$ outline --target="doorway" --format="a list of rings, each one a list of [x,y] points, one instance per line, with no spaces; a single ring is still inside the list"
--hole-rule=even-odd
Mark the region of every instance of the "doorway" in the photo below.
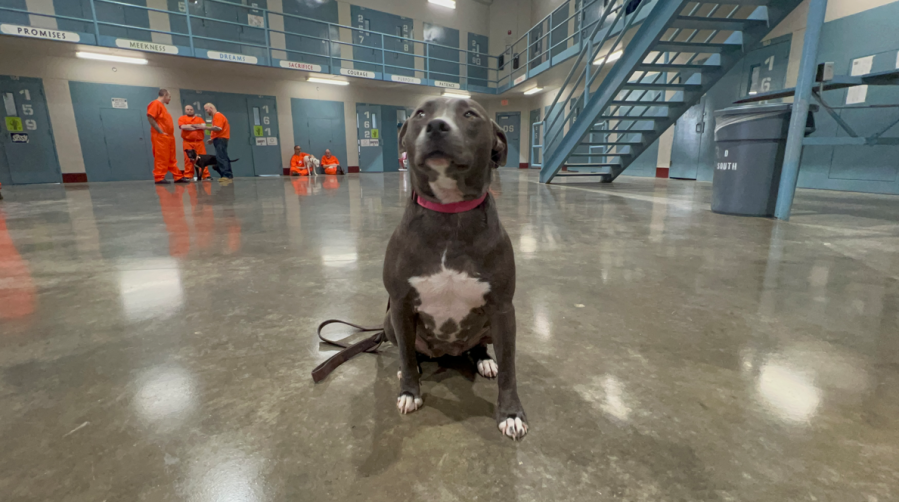
[[[62,177],[41,79],[10,76],[0,76],[0,95],[3,99],[5,123],[4,134],[0,135],[0,183],[14,184],[59,183]]]
[[[520,127],[521,121],[520,112],[505,112],[496,114],[496,122],[506,135],[508,143],[508,151],[506,165],[508,167],[519,168],[520,157],[519,153],[520,149]]]

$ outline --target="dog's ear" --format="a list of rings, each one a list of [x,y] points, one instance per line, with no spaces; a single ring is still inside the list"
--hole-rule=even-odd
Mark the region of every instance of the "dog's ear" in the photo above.
[[[408,123],[409,123],[408,118],[403,124],[398,134],[398,146],[400,155],[406,151],[404,145],[404,137],[407,131]]]
[[[505,165],[507,160],[508,146],[508,140],[503,130],[495,121],[491,120],[491,123],[493,127],[494,137],[493,145],[491,155],[491,159],[494,164],[494,168]]]

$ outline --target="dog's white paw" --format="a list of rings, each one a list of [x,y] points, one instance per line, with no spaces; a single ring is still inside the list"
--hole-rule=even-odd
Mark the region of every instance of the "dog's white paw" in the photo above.
[[[522,439],[528,432],[528,426],[519,418],[508,418],[498,423],[498,426],[502,434],[514,440]]]
[[[490,359],[484,359],[477,362],[477,369],[479,374],[483,377],[492,379],[497,377],[498,373],[498,365],[494,360]]]
[[[402,414],[406,414],[414,412],[422,406],[423,401],[420,397],[416,398],[407,393],[402,393],[397,400],[397,408]]]

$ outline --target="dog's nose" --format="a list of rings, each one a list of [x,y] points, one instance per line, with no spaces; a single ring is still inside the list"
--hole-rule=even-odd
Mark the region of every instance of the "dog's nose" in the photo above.
[[[450,125],[445,121],[441,119],[434,119],[429,122],[426,128],[426,131],[429,136],[442,136],[447,134],[450,130]]]

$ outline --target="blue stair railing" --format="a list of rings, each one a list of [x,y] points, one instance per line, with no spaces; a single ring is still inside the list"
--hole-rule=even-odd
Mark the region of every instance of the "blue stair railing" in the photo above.
[[[599,23],[573,65],[563,85],[557,93],[542,125],[543,138],[531,157],[542,159],[540,181],[548,184],[557,176],[596,176],[605,182],[611,182],[624,170],[728,71],[778,23],[799,4],[801,0],[725,0],[721,2],[674,0],[661,1],[619,0],[607,3],[601,16],[613,19],[611,26],[622,25],[620,30],[598,31],[604,22]],[[649,10],[638,28],[631,28],[645,6]]]

